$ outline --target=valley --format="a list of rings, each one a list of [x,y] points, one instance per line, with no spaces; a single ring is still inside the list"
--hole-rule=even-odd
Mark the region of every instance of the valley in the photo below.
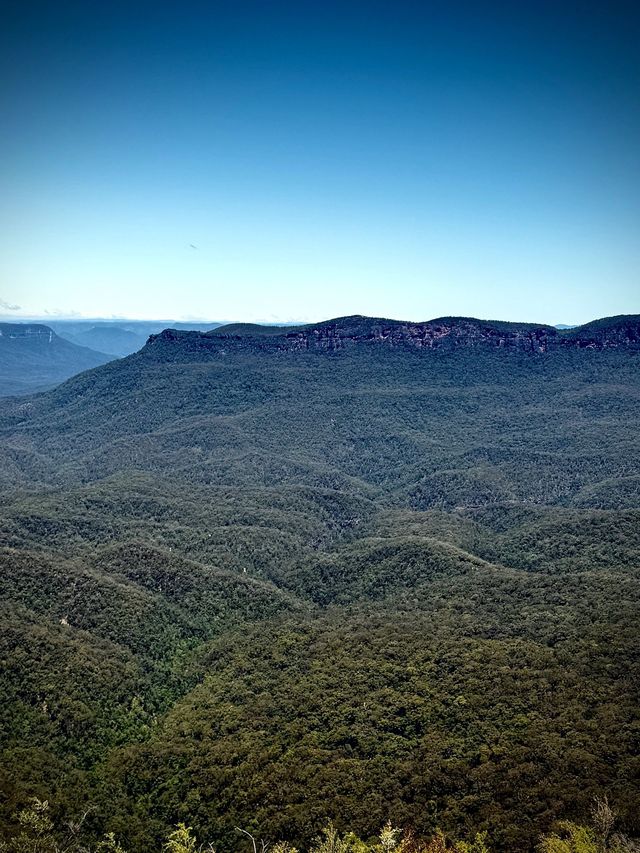
[[[88,826],[95,839],[112,830],[131,853],[157,850],[170,828],[183,821],[222,852],[237,849],[237,825],[266,838],[307,846],[330,820],[369,839],[388,821],[428,838],[438,829],[461,840],[486,830],[494,851],[530,851],[559,818],[586,822],[594,796],[607,796],[616,808],[621,831],[638,836],[640,747],[638,616],[640,588],[640,316],[624,316],[569,329],[446,318],[419,325],[359,317],[288,329],[234,325],[205,332],[169,330],[151,336],[141,351],[79,374],[44,394],[0,400],[1,597],[3,601],[0,814],[9,832],[31,796],[49,799],[59,816],[91,804]]]

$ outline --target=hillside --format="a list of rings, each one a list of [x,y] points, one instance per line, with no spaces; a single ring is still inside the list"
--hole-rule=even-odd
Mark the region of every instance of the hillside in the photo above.
[[[459,839],[487,829],[497,851],[529,852],[561,816],[585,821],[594,795],[607,795],[618,812],[621,832],[640,834],[638,788],[640,559],[640,316],[607,319],[571,330],[447,317],[421,324],[356,317],[287,329],[236,325],[207,332],[164,330],[134,354],[83,373],[45,394],[0,403],[2,599],[4,611],[0,783],[0,816],[10,832],[14,814],[34,795],[51,800],[59,815],[92,803],[91,832],[114,831],[134,853],[155,849],[180,820],[224,851],[237,849],[236,826],[306,846],[330,819],[368,839],[389,819],[429,838],[439,826]]]
[[[5,396],[31,393],[51,387],[80,372],[105,363],[111,359],[110,355],[71,343],[58,336],[50,327],[38,324],[20,323],[0,323],[0,396]]]

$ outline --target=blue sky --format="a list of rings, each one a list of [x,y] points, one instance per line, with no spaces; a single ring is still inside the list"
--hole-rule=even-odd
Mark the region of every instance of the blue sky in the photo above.
[[[0,83],[4,116],[0,147],[0,313],[64,315],[307,321],[354,313],[422,320],[449,314],[547,322],[585,322],[595,317],[640,311],[640,21],[633,4],[471,3],[159,3],[21,2],[10,3],[0,37]]]

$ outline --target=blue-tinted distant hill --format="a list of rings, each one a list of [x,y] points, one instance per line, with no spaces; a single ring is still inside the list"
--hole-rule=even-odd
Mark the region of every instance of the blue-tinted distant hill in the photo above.
[[[83,371],[106,363],[111,360],[112,356],[64,340],[46,325],[26,323],[0,323],[0,396],[25,394],[48,389]]]
[[[222,324],[213,322],[176,323],[170,320],[159,321],[117,320],[61,320],[50,324],[51,328],[61,337],[75,344],[118,357],[123,357],[131,354],[142,348],[151,334],[156,334],[168,327],[202,332],[211,330]]]

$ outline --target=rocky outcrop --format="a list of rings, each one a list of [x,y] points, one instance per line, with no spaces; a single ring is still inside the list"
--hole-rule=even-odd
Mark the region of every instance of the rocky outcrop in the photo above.
[[[187,332],[169,329],[150,337],[145,350],[171,357],[177,344],[182,354],[194,357],[208,353],[225,355],[231,352],[295,352],[319,350],[334,352],[357,345],[381,346],[444,351],[465,348],[510,350],[525,353],[541,353],[562,349],[581,349],[640,348],[640,315],[630,315],[601,320],[568,330],[558,330],[553,326],[485,321],[469,318],[443,318],[421,323],[406,322],[357,316],[341,318],[308,326],[263,329],[258,333],[249,326],[241,330],[237,326],[223,327],[207,333]]]
[[[491,324],[471,319],[437,320],[424,323],[408,323],[375,320],[368,323],[353,323],[349,317],[347,321],[341,320],[331,321],[312,328],[288,332],[284,346],[289,349],[316,349],[337,350],[356,343],[383,344],[394,347],[406,346],[423,349],[453,349],[461,347],[501,347],[533,352],[545,352],[556,330],[549,327],[522,327],[506,328],[507,324]]]

